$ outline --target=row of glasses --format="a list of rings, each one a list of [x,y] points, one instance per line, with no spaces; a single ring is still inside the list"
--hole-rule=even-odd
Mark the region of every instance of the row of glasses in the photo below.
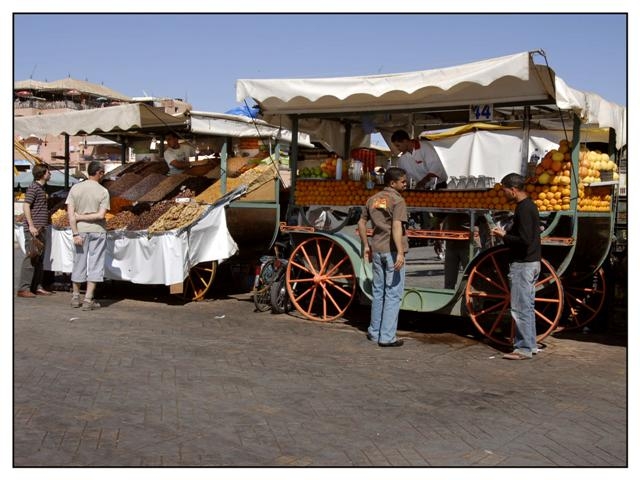
[[[495,178],[482,175],[477,177],[472,175],[468,176],[450,176],[447,185],[447,189],[454,190],[486,189],[494,188],[495,182]]]

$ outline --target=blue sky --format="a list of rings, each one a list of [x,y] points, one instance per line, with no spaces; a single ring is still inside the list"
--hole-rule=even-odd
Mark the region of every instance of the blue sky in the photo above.
[[[235,107],[235,81],[239,78],[342,76],[400,72],[449,66],[528,50],[543,49],[552,68],[572,87],[595,92],[607,99],[623,105],[627,105],[627,20],[624,14],[324,14],[95,14],[84,15],[64,14],[14,14],[14,79],[55,80],[69,76],[98,83],[130,96],[148,95],[186,99],[198,110],[221,112]]]
[[[13,55],[3,55],[2,91],[8,92],[13,81],[31,77],[37,80],[55,80],[69,76],[102,84],[129,96],[151,95],[186,98],[197,110],[224,111],[235,106],[235,81],[239,78],[276,78],[376,74],[436,68],[540,48],[546,51],[551,66],[571,87],[596,92],[608,100],[625,105],[638,105],[638,23],[637,0],[538,0],[531,2],[500,0],[450,0],[442,3],[431,0],[370,0],[366,2],[338,0],[312,2],[271,0],[258,5],[241,0],[235,2],[176,0],[89,2],[85,0],[8,0],[0,17],[0,36],[5,49],[12,45]],[[428,8],[433,10],[551,12],[592,11],[601,13],[583,15],[563,14],[463,14],[293,15],[123,15],[14,15],[14,12],[42,11],[135,10],[228,10],[339,11],[365,4],[367,10],[410,12]],[[12,365],[11,322],[6,321],[2,347],[4,365]],[[637,407],[638,378],[636,366],[630,365],[629,405]],[[12,129],[12,96],[6,95],[2,129],[8,136]],[[8,319],[13,299],[10,275],[3,275],[3,298]],[[627,31],[624,15],[606,15],[604,10],[634,14],[629,16],[629,80],[627,74]],[[439,478],[459,478],[478,474],[456,468],[454,472],[438,471]],[[176,472],[136,471],[137,477],[170,478]],[[638,342],[638,323],[629,321],[629,342],[632,347]],[[281,479],[300,472],[270,470],[259,475]],[[540,478],[540,470],[517,469],[518,478]],[[487,472],[494,478],[511,478],[515,472],[508,469]],[[0,170],[8,201],[10,173],[8,168]],[[1,210],[3,225],[11,223],[9,201]],[[637,303],[629,302],[629,318],[638,318],[640,313]],[[638,249],[630,248],[630,265],[640,265]],[[567,469],[562,475],[583,479],[586,472]],[[191,469],[188,476],[211,477],[211,471]],[[640,236],[636,222],[630,224],[631,243]],[[2,376],[3,391],[11,391],[11,376]],[[11,465],[11,448],[5,448],[2,465]],[[10,252],[12,239],[5,234],[2,251]],[[629,425],[637,424],[637,408],[631,408]],[[606,473],[611,479],[626,475],[626,469]],[[64,473],[72,478],[87,477],[82,470]],[[417,469],[401,474],[413,478],[425,474]],[[326,477],[326,472],[305,471],[305,476]],[[637,430],[630,429],[631,445],[637,445]],[[630,290],[637,284],[637,273],[632,268]],[[367,478],[378,473],[366,471]]]

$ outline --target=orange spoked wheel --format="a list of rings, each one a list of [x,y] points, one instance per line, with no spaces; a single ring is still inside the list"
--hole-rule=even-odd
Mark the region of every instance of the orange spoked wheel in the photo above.
[[[566,319],[568,323],[563,327],[566,329],[575,329],[583,327],[594,319],[603,307],[606,295],[606,284],[604,271],[601,267],[597,272],[577,282],[573,282],[566,278],[563,279],[565,284],[564,288],[566,308]]]
[[[217,261],[212,261],[208,262],[203,262],[191,268],[189,274],[183,284],[183,291],[182,295],[184,300],[189,301],[199,301],[203,300],[206,293],[212,284],[216,274],[217,266]]]
[[[508,276],[507,248],[500,248],[485,253],[473,266],[469,275],[465,291],[467,311],[478,331],[490,340],[498,344],[507,345],[512,345],[515,334],[515,326],[510,313],[510,290]],[[546,260],[542,259],[541,270],[536,286],[535,309],[537,338],[539,342],[554,331],[561,317],[563,309],[563,290],[561,282],[554,269]]]
[[[355,295],[356,287],[356,277],[354,269],[346,252],[339,244],[329,238],[319,237],[313,237],[302,242],[293,251],[288,262],[286,274],[286,287],[293,305],[297,311],[310,320],[321,321],[330,321],[342,316],[351,303]]]

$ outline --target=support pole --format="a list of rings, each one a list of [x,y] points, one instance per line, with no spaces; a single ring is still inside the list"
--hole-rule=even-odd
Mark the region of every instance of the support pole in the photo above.
[[[69,179],[70,157],[70,137],[66,132],[64,135],[64,187],[67,191],[69,188]]]
[[[127,139],[126,137],[122,137],[122,141],[120,150],[121,158],[121,164],[124,165],[127,161],[128,160],[127,153]]]
[[[350,157],[351,135],[352,125],[348,122],[344,124],[345,128],[344,143],[344,150],[342,156],[343,160],[346,161]]]
[[[290,186],[289,204],[287,210],[287,219],[293,211],[295,204],[296,183],[298,155],[299,148],[298,147],[299,123],[299,117],[295,115],[290,116],[292,128],[291,129],[292,135],[290,147],[290,156],[289,160],[290,164],[291,181]]]

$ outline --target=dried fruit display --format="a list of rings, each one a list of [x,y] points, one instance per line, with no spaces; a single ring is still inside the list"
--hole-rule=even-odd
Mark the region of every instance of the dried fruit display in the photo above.
[[[172,196],[179,191],[180,186],[188,179],[192,177],[185,174],[178,174],[167,177],[158,185],[138,199],[139,202],[156,202]]]
[[[125,173],[120,177],[108,186],[108,190],[111,196],[119,196],[127,190],[137,183],[142,180],[143,177],[135,173]]]
[[[194,194],[194,196],[200,193],[210,186],[215,181],[211,179],[206,177],[188,177],[181,185],[181,189],[187,189],[191,190]]]
[[[107,230],[115,230],[126,229],[128,224],[133,221],[137,217],[134,213],[128,210],[124,210],[115,215],[106,217],[106,226]]]
[[[66,209],[59,209],[51,215],[51,222],[54,227],[59,228],[66,228],[70,226]]]
[[[201,216],[205,209],[205,206],[190,202],[191,203],[185,203],[175,204],[155,222],[148,228],[149,234],[181,228],[189,225]]]
[[[152,205],[149,209],[142,211],[138,213],[136,208],[140,208],[143,204],[136,205],[133,210],[138,215],[127,225],[127,229],[131,231],[141,230],[145,230],[173,206],[176,203],[169,201],[162,201]]]
[[[137,162],[141,166],[134,172],[146,177],[148,175],[154,173],[158,173],[164,175],[168,174],[169,168],[165,161],[144,161],[142,162]]]
[[[273,164],[259,164],[259,165],[245,172],[237,178],[227,178],[226,192],[229,192],[242,185],[246,185],[250,188],[256,185],[259,185],[275,177],[277,173]],[[198,202],[212,204],[224,195],[220,192],[220,182],[218,181],[195,197]]]
[[[143,179],[121,194],[120,197],[124,198],[128,200],[135,201],[157,186],[168,177],[160,173],[154,173],[152,172],[145,175]]]
[[[133,202],[132,201],[119,196],[110,196],[110,206],[109,210],[111,214],[116,214],[126,208],[131,206]]]

